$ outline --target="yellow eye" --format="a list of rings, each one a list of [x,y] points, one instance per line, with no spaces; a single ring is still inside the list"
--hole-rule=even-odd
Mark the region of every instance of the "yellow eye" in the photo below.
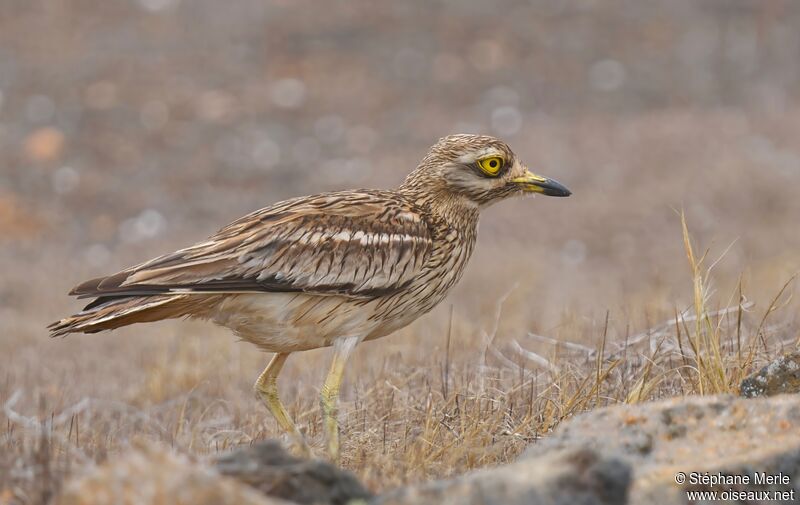
[[[478,161],[478,164],[482,171],[488,175],[492,176],[496,176],[500,171],[503,167],[504,161],[501,157],[488,157],[490,158],[485,158]]]

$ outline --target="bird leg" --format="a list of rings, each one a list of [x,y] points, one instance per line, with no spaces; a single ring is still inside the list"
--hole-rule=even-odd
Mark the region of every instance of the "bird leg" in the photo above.
[[[311,456],[311,451],[306,443],[305,439],[287,413],[279,397],[277,385],[277,377],[290,353],[276,353],[254,384],[254,389],[283,430],[290,434],[293,438],[297,448],[301,455],[307,457]]]
[[[320,404],[323,416],[324,429],[328,443],[329,456],[334,463],[339,463],[339,438],[338,413],[338,398],[345,365],[351,353],[362,338],[356,337],[338,338],[334,343],[334,354],[329,371],[320,392]]]

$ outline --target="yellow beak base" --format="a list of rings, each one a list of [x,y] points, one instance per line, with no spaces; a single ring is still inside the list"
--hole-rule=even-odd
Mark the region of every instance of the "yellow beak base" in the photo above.
[[[543,194],[547,196],[563,197],[567,197],[571,195],[571,191],[559,182],[552,179],[540,176],[526,170],[525,174],[521,177],[516,178],[511,180],[512,183],[522,186],[523,191]]]

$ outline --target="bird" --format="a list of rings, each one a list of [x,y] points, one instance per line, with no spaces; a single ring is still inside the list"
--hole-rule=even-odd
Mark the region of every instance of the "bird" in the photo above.
[[[454,134],[438,140],[396,190],[346,190],[292,198],[252,212],[220,229],[206,240],[115,273],[83,282],[71,290],[69,295],[92,299],[80,312],[48,325],[52,337],[75,333],[93,333],[139,323],[176,318],[207,320],[229,329],[240,338],[273,355],[253,387],[278,424],[296,443],[301,453],[309,454],[309,447],[279,398],[277,379],[290,353],[333,346],[333,356],[318,397],[329,458],[339,461],[338,395],[348,359],[359,343],[386,336],[404,327],[438,305],[462,276],[476,243],[480,211],[497,202],[518,195],[570,196],[570,190],[556,180],[533,174],[504,141],[488,135]]]

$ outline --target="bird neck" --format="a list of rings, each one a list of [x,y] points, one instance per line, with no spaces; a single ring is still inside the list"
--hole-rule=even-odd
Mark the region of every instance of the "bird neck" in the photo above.
[[[480,208],[478,204],[463,195],[455,193],[447,188],[441,188],[434,185],[429,185],[423,189],[413,186],[408,186],[404,184],[397,190],[417,206],[426,210],[431,217],[459,230],[467,232],[474,230],[478,222]]]

